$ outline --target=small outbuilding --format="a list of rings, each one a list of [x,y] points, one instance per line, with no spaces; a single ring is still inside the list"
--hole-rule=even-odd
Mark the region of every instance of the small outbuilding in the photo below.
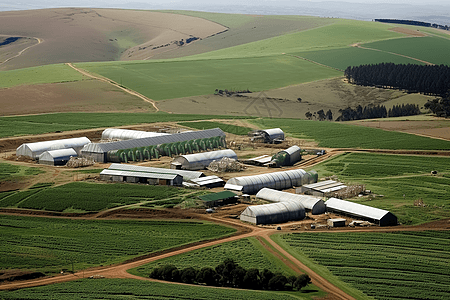
[[[213,176],[208,176],[202,177],[195,179],[191,179],[191,181],[200,187],[208,188],[223,187],[225,184],[225,182],[220,178],[218,176],[212,175]]]
[[[233,204],[237,202],[238,201],[238,197],[235,193],[228,191],[223,191],[221,192],[204,195],[199,197],[203,202],[206,207],[214,207],[221,206],[229,204]]]
[[[297,193],[306,193],[315,196],[323,197],[330,193],[346,188],[347,186],[343,183],[332,180],[325,180],[327,181],[323,181],[315,183],[304,185],[296,190]]]
[[[283,131],[279,128],[272,128],[274,129],[256,130],[249,133],[249,134],[251,141],[256,142],[261,142],[274,144],[283,142],[285,139],[285,135]]]
[[[327,225],[331,227],[345,227],[346,219],[340,218],[337,218],[333,219],[328,219],[327,221]]]
[[[237,160],[238,157],[234,151],[230,149],[226,149],[224,150],[220,150],[200,153],[192,154],[181,155],[175,158],[171,163],[171,169],[192,170],[198,170],[205,169],[215,160],[220,160],[225,157],[230,158]]]
[[[267,224],[282,223],[286,222],[291,221],[301,220],[305,218],[305,209],[299,202],[295,201],[287,201],[283,202],[261,205],[249,206],[241,213],[240,218],[241,221],[252,223],[256,225],[261,224]]]
[[[71,149],[66,149],[54,150],[46,151],[39,155],[39,164],[43,164],[57,166],[62,166],[67,164],[71,157],[77,157],[77,153],[74,149],[70,148]]]
[[[319,198],[311,196],[294,194],[276,190],[267,188],[263,188],[256,194],[256,198],[274,202],[298,201],[306,210],[311,212],[313,215],[322,214],[326,212],[326,207],[324,201]]]

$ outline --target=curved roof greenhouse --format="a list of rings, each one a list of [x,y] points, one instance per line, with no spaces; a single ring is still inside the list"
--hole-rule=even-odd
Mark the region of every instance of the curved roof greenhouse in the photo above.
[[[276,202],[297,201],[305,207],[305,209],[311,211],[312,214],[320,214],[325,213],[326,207],[324,201],[319,198],[311,196],[306,195],[302,195],[289,193],[267,188],[262,188],[256,195],[257,198],[262,199],[269,201]]]
[[[106,128],[102,133],[102,139],[106,140],[109,139],[115,139],[124,140],[135,139],[151,137],[162,136],[171,135],[166,133],[150,132],[144,131],[130,130],[124,129],[110,128]]]
[[[80,155],[80,151],[83,147],[91,142],[87,137],[80,137],[76,138],[64,139],[30,143],[23,144],[16,149],[16,156],[27,156],[35,159],[45,151],[63,149],[67,149],[72,148]]]
[[[263,205],[251,206],[247,207],[240,215],[240,220],[252,223],[257,225],[260,224],[268,224],[288,222],[289,221],[300,220],[305,218],[305,208],[301,204],[296,201],[287,201],[276,203]]]
[[[63,149],[46,151],[39,155],[39,164],[56,165],[64,165],[69,161],[71,157],[77,157],[77,152],[72,148],[68,149]]]
[[[181,169],[190,170],[197,170],[204,169],[209,166],[210,163],[215,160],[219,160],[225,157],[231,158],[237,160],[238,158],[236,154],[233,150],[229,149],[221,150],[200,153],[183,155],[177,157],[172,161],[172,165],[180,165]]]

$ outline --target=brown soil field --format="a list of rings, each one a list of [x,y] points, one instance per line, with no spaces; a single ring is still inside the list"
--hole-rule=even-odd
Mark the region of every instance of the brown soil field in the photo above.
[[[107,83],[96,80],[86,80],[74,82],[19,86],[10,88],[0,89],[0,104],[1,110],[0,115],[4,116],[9,115],[21,115],[60,112],[154,112],[155,110],[152,105],[113,86]]]
[[[414,30],[409,28],[401,27],[395,27],[390,29],[392,31],[400,33],[407,35],[418,37],[423,37],[428,35],[422,32],[418,30],[420,29]]]
[[[38,40],[34,38],[23,37],[12,43],[6,45],[0,46],[0,67],[4,64],[18,55],[23,51],[24,51],[28,48],[38,44]],[[10,36],[6,36],[0,35],[0,43],[4,41],[5,39],[9,37]]]
[[[227,29],[223,26],[203,19],[188,16],[147,11],[131,10],[79,8],[58,8],[37,10],[0,12],[0,34],[7,36],[17,36],[39,38],[41,43],[31,48],[0,66],[0,70],[6,70],[57,63],[74,62],[102,61],[142,59],[167,50],[177,48],[174,42],[194,36],[204,38]],[[9,51],[0,47],[0,57]]]

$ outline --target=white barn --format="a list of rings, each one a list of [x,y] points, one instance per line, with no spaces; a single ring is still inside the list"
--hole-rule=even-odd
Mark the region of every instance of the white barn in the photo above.
[[[33,159],[37,159],[39,155],[46,151],[73,148],[77,153],[77,155],[80,155],[80,152],[83,147],[92,142],[86,137],[78,137],[80,138],[75,138],[55,140],[39,142],[31,143],[25,143],[20,146],[16,149],[16,156],[25,156],[29,157]]]
[[[240,215],[240,220],[258,225],[259,224],[265,224],[282,223],[286,222],[291,221],[301,220],[305,218],[305,209],[299,202],[295,201],[288,201],[282,202],[269,204],[252,206],[248,206]]]
[[[46,151],[39,155],[39,164],[54,165],[56,166],[61,165],[65,165],[69,161],[71,157],[76,157],[78,156],[76,151],[72,148],[68,149],[63,149]]]

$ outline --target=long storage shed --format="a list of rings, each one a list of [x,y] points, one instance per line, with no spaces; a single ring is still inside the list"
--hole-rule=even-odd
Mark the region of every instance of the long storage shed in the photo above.
[[[112,163],[108,169],[113,170],[125,171],[132,172],[153,173],[168,174],[177,174],[182,176],[184,180],[189,180],[196,179],[206,176],[203,172],[194,171],[178,170],[161,168],[149,167],[139,166],[124,164]]]
[[[42,153],[46,151],[64,149],[68,149],[73,148],[80,156],[80,152],[83,147],[92,142],[86,137],[80,137],[76,138],[45,141],[32,143],[25,143],[20,146],[16,149],[16,156],[25,156],[29,157],[33,159],[37,159]]]
[[[241,221],[249,222],[257,225],[260,224],[265,224],[282,223],[286,222],[291,221],[301,220],[305,218],[305,209],[299,202],[295,201],[287,201],[283,202],[261,205],[249,206],[241,213],[240,218]]]
[[[256,194],[256,198],[274,202],[298,201],[306,210],[310,211],[313,215],[325,213],[326,207],[324,201],[319,198],[311,196],[305,195],[301,195],[289,193],[267,188],[263,188]]]
[[[171,135],[167,133],[152,132],[133,130],[124,129],[112,128],[106,128],[102,133],[102,139],[106,140],[109,139],[127,140],[132,139],[146,138],[149,137],[164,136]]]
[[[226,150],[221,150],[206,152],[191,154],[181,155],[175,158],[171,163],[171,169],[193,170],[197,170],[206,169],[212,161],[221,159],[225,157],[231,158],[237,160],[238,158],[236,154],[233,150],[229,149],[224,149]]]
[[[183,182],[183,179],[181,175],[174,174],[154,173],[132,172],[122,171],[116,170],[104,169],[100,174],[100,178],[106,181],[121,182],[138,183],[142,183],[154,185],[164,185],[181,186]]]

